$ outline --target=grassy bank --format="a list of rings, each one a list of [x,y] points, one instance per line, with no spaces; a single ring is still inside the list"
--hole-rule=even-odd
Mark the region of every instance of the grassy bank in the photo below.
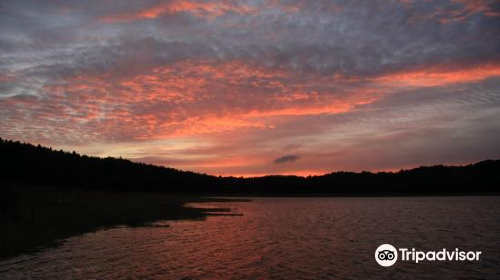
[[[97,191],[89,191],[74,189],[68,190],[46,187],[5,186],[0,188],[0,259],[5,259],[23,253],[30,253],[44,247],[55,246],[60,240],[75,235],[120,225],[133,226],[143,226],[158,220],[202,219],[207,215],[203,209],[187,208],[182,205],[191,202],[205,202],[217,200],[193,196],[177,196],[168,194],[148,193],[124,193]],[[229,209],[216,209],[215,211],[226,211]],[[214,208],[209,211],[214,212]]]

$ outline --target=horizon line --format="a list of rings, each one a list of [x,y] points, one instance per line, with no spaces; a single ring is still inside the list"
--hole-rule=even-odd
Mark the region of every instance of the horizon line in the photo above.
[[[300,175],[296,173],[286,173],[264,174],[250,174],[242,175],[244,174],[228,175],[218,175],[172,167],[139,161],[127,158],[111,156],[106,157],[82,154],[74,150],[72,151],[54,148],[50,146],[45,146],[39,143],[37,145],[30,142],[23,142],[19,140],[11,140],[0,137],[0,141],[5,142],[11,142],[38,147],[38,146],[58,152],[62,152],[71,154],[74,153],[80,156],[84,156],[93,158],[102,159],[110,158],[118,160],[125,160],[132,163],[148,165],[168,169],[172,169],[183,172],[189,172],[208,176],[226,178],[258,178],[278,176],[287,177],[287,176],[304,178],[311,177],[319,177],[336,173],[353,173],[357,174],[366,173],[376,174],[381,173],[390,173],[394,174],[400,172],[421,168],[442,166],[445,167],[463,167],[473,165],[487,161],[495,161],[499,159],[489,158],[474,162],[461,163],[448,165],[441,163],[426,165],[416,165],[411,167],[388,169],[355,171],[341,170],[323,172],[319,172],[316,174]]]

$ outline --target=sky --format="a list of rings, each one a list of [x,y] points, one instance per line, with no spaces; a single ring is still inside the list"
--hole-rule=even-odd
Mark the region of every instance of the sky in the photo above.
[[[0,137],[34,143],[96,156],[111,156],[217,175],[254,176],[269,174],[315,175],[339,170],[356,171],[391,171],[423,165],[444,164],[465,164],[487,159],[500,159],[500,2],[495,0],[172,0],[120,1],[116,0],[12,1],[0,0]]]

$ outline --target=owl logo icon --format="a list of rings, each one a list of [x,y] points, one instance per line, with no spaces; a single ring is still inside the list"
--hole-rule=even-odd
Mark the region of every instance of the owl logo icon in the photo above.
[[[383,244],[378,247],[375,252],[375,258],[378,264],[385,267],[392,266],[397,260],[398,255],[397,252],[396,248],[389,244]]]

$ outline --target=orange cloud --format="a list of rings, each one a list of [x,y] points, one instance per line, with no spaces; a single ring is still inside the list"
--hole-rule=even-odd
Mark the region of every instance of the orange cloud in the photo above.
[[[106,126],[120,124],[120,131],[113,131],[117,134],[124,133],[136,139],[164,139],[190,135],[209,134],[246,129],[271,130],[284,118],[308,115],[345,113],[358,106],[372,102],[377,99],[377,92],[369,89],[360,89],[342,96],[332,92],[318,92],[309,88],[320,86],[326,80],[322,77],[316,81],[312,77],[299,80],[295,79],[294,73],[252,65],[243,61],[194,61],[188,60],[153,69],[147,73],[128,78],[110,77],[109,75],[93,76],[79,76],[68,79],[63,83],[45,86],[46,102],[53,104],[69,104],[64,115],[80,122],[95,122],[94,126],[106,131]],[[339,82],[340,77],[335,77],[329,82]]]
[[[134,12],[108,16],[103,18],[103,21],[110,22],[131,21],[145,19],[155,19],[164,15],[170,15],[180,13],[189,13],[197,17],[209,19],[221,16],[228,13],[247,14],[254,12],[252,7],[245,5],[240,5],[236,3],[227,1],[207,2],[203,2],[184,0],[176,0],[174,1],[170,1],[138,11]]]
[[[467,83],[479,81],[491,77],[500,76],[500,64],[493,63],[469,68],[455,69],[441,69],[438,67],[429,67],[416,70],[404,71],[387,75],[373,79],[374,82],[386,85],[409,87],[428,87],[443,86],[458,83]]]
[[[254,65],[243,61],[200,61],[188,60],[156,68],[146,73],[127,78],[100,76],[80,76],[69,79],[61,84],[46,86],[46,102],[58,110],[57,113],[79,123],[92,123],[93,128],[104,134],[117,135],[140,140],[163,139],[201,135],[213,135],[218,133],[251,130],[272,130],[282,123],[298,117],[325,114],[339,114],[356,110],[359,106],[372,103],[385,95],[394,93],[402,89],[443,86],[451,84],[473,82],[500,75],[500,66],[494,63],[470,68],[444,69],[438,66],[428,67],[415,70],[398,72],[374,78],[354,79],[344,78],[338,75],[330,77],[297,77],[293,71],[278,70]],[[342,84],[344,88],[327,90],[333,84]]]

